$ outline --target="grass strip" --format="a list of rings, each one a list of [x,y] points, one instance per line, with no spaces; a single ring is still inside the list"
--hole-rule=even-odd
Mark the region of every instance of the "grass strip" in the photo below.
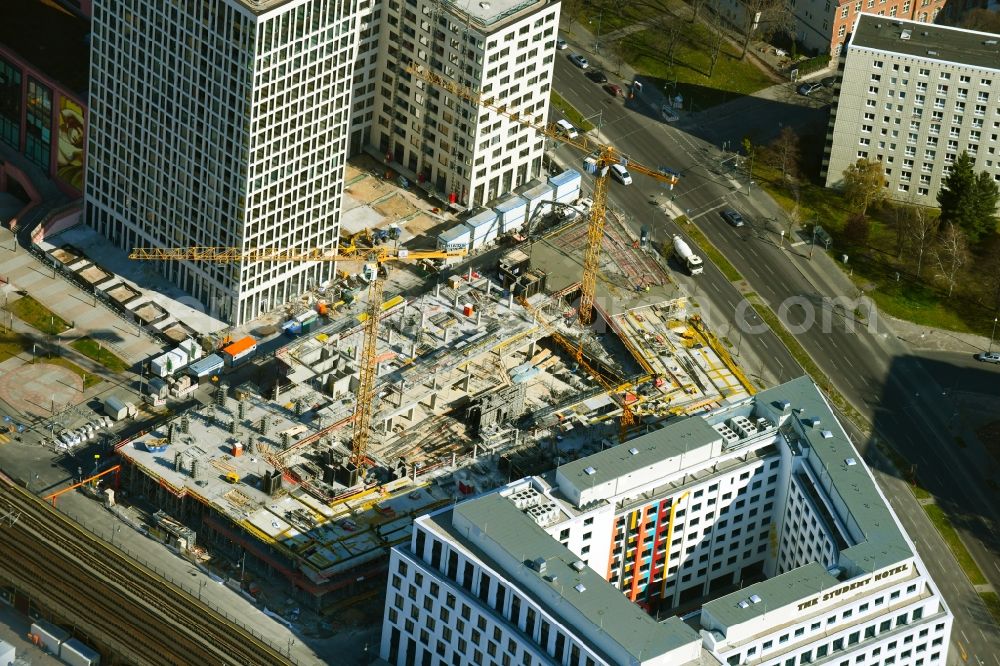
[[[557,108],[566,116],[570,123],[576,127],[582,132],[589,132],[596,127],[585,119],[579,111],[553,90],[550,97],[551,104]]]
[[[126,371],[131,365],[105,348],[97,341],[89,337],[84,336],[71,343],[70,346],[82,354],[107,368],[113,372],[118,373]]]
[[[96,373],[88,372],[71,361],[61,357],[54,357],[46,359],[38,359],[38,363],[42,363],[61,366],[73,372],[82,378],[84,382],[84,390],[103,381],[102,377]]]
[[[679,226],[690,236],[697,246],[708,258],[714,264],[718,267],[728,280],[735,282],[743,280],[743,276],[722,254],[695,225],[691,224],[687,216],[683,215],[675,219],[675,223]]]
[[[985,591],[979,593],[990,614],[996,623],[1000,625],[1000,595],[992,591]]]
[[[25,295],[9,304],[7,309],[23,322],[44,333],[51,335],[56,335],[69,329],[71,325],[39,302],[30,295]]]
[[[0,362],[16,356],[30,348],[30,341],[27,337],[4,326],[0,326]]]
[[[936,503],[923,505],[924,510],[951,550],[963,571],[973,585],[983,585],[988,582],[942,509]]]

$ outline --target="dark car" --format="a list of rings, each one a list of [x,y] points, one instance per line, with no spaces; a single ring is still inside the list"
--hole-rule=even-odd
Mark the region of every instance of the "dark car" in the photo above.
[[[798,88],[798,93],[804,96],[807,96],[816,91],[821,89],[824,86],[818,82],[813,82],[811,83],[805,83],[801,84]]]
[[[608,82],[608,78],[602,71],[598,70],[592,70],[585,75],[595,83],[603,84]]]
[[[837,80],[835,76],[828,76],[830,77],[825,77],[820,81],[821,85],[828,88],[832,88],[835,84]]]
[[[604,89],[610,94],[616,97],[623,96],[623,92],[621,86],[616,84],[608,83],[604,85]]]
[[[726,209],[721,214],[723,218],[731,225],[738,228],[744,226],[745,221],[740,213],[732,209]]]

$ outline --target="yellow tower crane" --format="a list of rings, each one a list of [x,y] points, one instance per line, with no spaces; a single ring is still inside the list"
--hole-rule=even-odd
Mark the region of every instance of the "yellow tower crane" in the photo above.
[[[579,318],[582,324],[589,325],[593,318],[593,310],[605,222],[605,215],[610,167],[615,164],[627,165],[630,172],[641,173],[673,187],[680,179],[674,174],[648,167],[633,161],[612,146],[591,141],[584,135],[571,139],[559,133],[555,127],[545,124],[543,119],[536,119],[512,110],[492,97],[484,96],[430,71],[423,66],[410,64],[405,71],[426,83],[480,107],[493,111],[552,139],[575,147],[595,160],[598,174],[595,183],[583,264]]]
[[[374,393],[377,371],[375,360],[384,285],[381,264],[393,261],[415,261],[423,259],[445,259],[463,257],[467,250],[444,251],[414,250],[381,247],[373,248],[359,248],[348,254],[329,252],[319,249],[298,250],[290,249],[243,249],[231,247],[191,247],[187,248],[134,248],[129,255],[129,259],[169,261],[204,261],[220,263],[243,262],[313,262],[361,261],[376,266],[369,285],[367,306],[363,326],[363,340],[359,371],[359,384],[353,422],[353,433],[350,459],[356,470],[358,479],[362,481],[368,465],[367,450],[371,432],[371,421],[374,410]]]

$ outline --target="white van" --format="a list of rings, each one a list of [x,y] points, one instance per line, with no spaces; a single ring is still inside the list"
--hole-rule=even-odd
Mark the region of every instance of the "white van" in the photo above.
[[[558,132],[571,139],[576,138],[579,134],[578,130],[574,126],[564,119],[559,119],[555,124]]]
[[[632,184],[632,179],[629,173],[625,167],[619,164],[612,164],[610,167],[612,177],[624,185],[628,185]]]

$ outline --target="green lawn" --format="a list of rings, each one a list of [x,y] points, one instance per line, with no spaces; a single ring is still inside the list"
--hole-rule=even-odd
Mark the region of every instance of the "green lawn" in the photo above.
[[[882,313],[920,325],[960,332],[988,334],[993,320],[960,299],[949,299],[933,288],[904,278],[897,281],[895,272],[891,267],[863,261],[855,257],[854,261],[849,260],[853,281],[860,286],[865,286],[865,291]],[[840,192],[809,182],[800,182],[799,187],[799,203],[798,216],[806,229],[811,228],[811,220],[818,220],[820,225],[834,237],[833,251],[838,256],[845,251],[837,239],[850,213]],[[757,183],[787,211],[793,211],[796,202],[776,169],[761,165],[754,168],[754,177]],[[886,216],[892,214],[887,211],[877,210],[870,213],[871,229],[869,246],[888,248],[894,243],[895,232]],[[922,274],[926,280],[934,272],[929,250],[925,253]],[[868,285],[876,285],[871,291]]]
[[[0,362],[16,356],[21,353],[30,348],[30,342],[24,335],[15,332],[9,329],[4,326],[0,326]]]
[[[71,347],[88,357],[104,366],[113,372],[118,373],[128,370],[131,365],[100,345],[97,341],[89,337],[82,337],[71,343]]]
[[[671,96],[679,92],[684,98],[684,109],[702,111],[710,107],[754,92],[773,84],[772,80],[750,61],[739,59],[740,50],[729,42],[724,42],[714,71],[710,78],[710,31],[703,23],[686,23],[676,48],[672,66],[666,59],[667,36],[660,30],[643,30],[629,36],[625,48],[625,59],[640,73],[657,80],[657,86]]]
[[[42,332],[51,335],[62,333],[70,328],[70,324],[53,313],[46,307],[29,295],[25,295],[8,305],[8,310],[24,322]]]
[[[550,100],[552,105],[558,109],[566,116],[570,123],[583,132],[589,132],[596,127],[585,119],[579,111],[557,93],[553,89]]]
[[[1000,596],[995,592],[988,591],[984,592],[980,592],[979,594],[994,620],[998,624],[1000,624]]]
[[[973,559],[956,531],[949,521],[943,510],[937,504],[926,504],[923,508],[953,553],[963,571],[973,585],[982,585],[988,582],[983,574]]]

